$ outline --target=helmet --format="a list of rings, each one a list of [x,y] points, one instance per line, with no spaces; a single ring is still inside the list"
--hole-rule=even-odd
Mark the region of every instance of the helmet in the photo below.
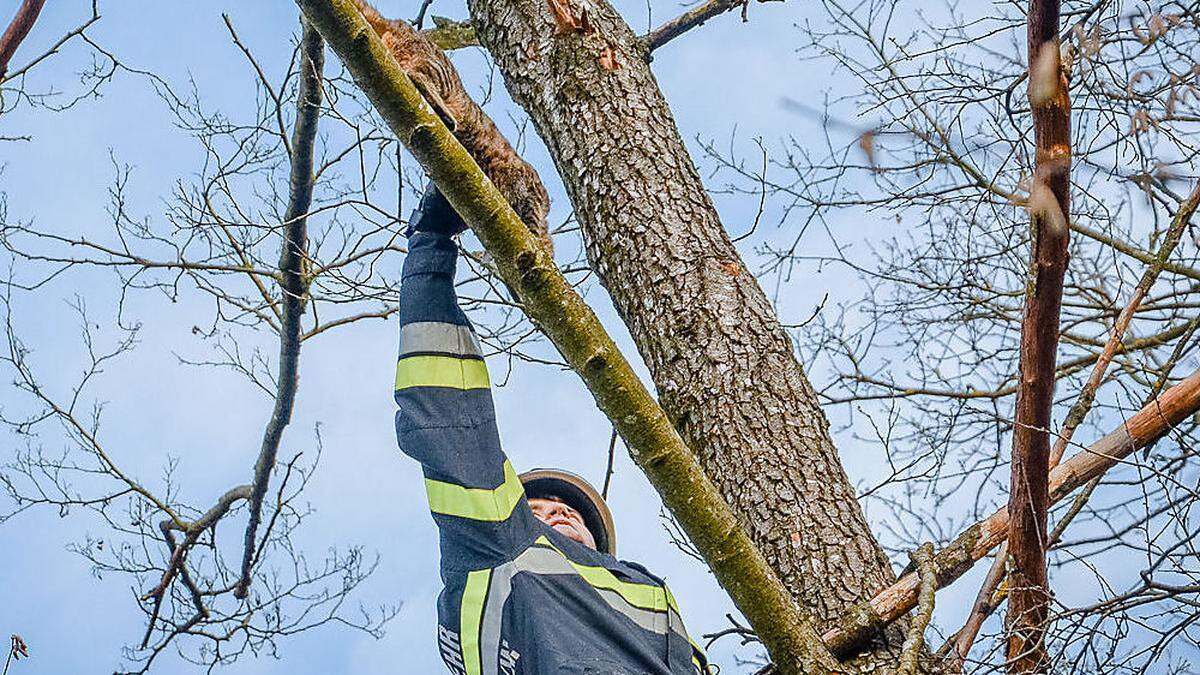
[[[615,527],[611,513],[603,498],[595,488],[583,478],[573,473],[557,469],[535,469],[521,474],[519,477],[529,498],[542,498],[553,497],[557,498],[580,513],[586,526],[593,536],[598,551],[614,555],[616,550],[616,538]]]

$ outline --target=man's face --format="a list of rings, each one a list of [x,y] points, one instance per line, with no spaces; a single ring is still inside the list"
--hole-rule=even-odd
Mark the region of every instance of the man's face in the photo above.
[[[580,513],[557,498],[530,498],[528,502],[535,517],[565,536],[596,551],[596,544],[593,536],[586,526]]]

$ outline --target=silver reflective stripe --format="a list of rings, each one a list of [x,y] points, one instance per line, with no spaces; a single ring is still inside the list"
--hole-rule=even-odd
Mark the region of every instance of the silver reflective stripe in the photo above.
[[[668,623],[667,613],[637,607],[629,603],[618,593],[612,590],[592,586],[593,590],[615,611],[625,616],[643,629],[659,634],[667,634],[668,628],[685,639],[689,639],[683,628],[683,620],[672,610],[668,610],[673,615]],[[518,572],[528,572],[536,574],[561,574],[578,575],[564,555],[555,550],[538,547],[532,547],[516,559],[519,565]],[[586,578],[578,577],[586,583]]]
[[[486,600],[480,628],[480,649],[482,665],[482,675],[499,675],[501,625],[504,607],[511,592],[511,580],[517,569],[517,562],[513,561],[494,568],[490,590]]]
[[[563,556],[555,551],[537,547],[528,549],[512,563],[505,566],[516,564],[516,573],[526,573],[542,575],[563,575],[578,576],[575,570]],[[592,587],[611,608],[625,616],[643,629],[660,634],[667,633],[667,618],[665,613],[639,608],[630,604],[616,592],[609,589]],[[511,575],[509,585],[511,588]]]
[[[691,638],[687,633],[681,616],[673,610],[669,609],[668,611],[670,615],[670,626],[673,631],[688,641],[689,645],[691,642]]]
[[[600,596],[616,611],[624,615],[645,630],[659,634],[665,634],[667,630],[667,617],[664,613],[638,608],[628,604],[619,594],[608,589],[596,588]]]
[[[441,322],[415,322],[401,326],[400,356],[415,353],[437,352],[461,356],[483,356],[477,337],[468,326]]]

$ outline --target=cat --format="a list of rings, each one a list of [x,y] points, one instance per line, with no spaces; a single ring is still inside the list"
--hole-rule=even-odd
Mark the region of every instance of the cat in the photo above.
[[[547,221],[550,200],[541,179],[531,165],[519,156],[491,119],[467,93],[455,68],[440,48],[405,21],[385,18],[365,0],[354,0],[358,8],[420,92],[513,208],[516,213],[549,253],[554,253]]]

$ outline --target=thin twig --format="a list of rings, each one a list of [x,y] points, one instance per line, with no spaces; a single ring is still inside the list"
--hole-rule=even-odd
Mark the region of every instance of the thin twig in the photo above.
[[[615,451],[618,433],[614,424],[612,431],[608,449],[607,467],[602,489],[602,498],[607,501],[614,468]]]
[[[916,565],[920,581],[920,587],[917,613],[912,622],[904,642],[896,673],[898,675],[913,675],[917,674],[924,643],[924,633],[931,620],[934,607],[935,596],[937,588],[936,569],[934,562],[934,546],[928,541],[912,553],[912,560]]]

